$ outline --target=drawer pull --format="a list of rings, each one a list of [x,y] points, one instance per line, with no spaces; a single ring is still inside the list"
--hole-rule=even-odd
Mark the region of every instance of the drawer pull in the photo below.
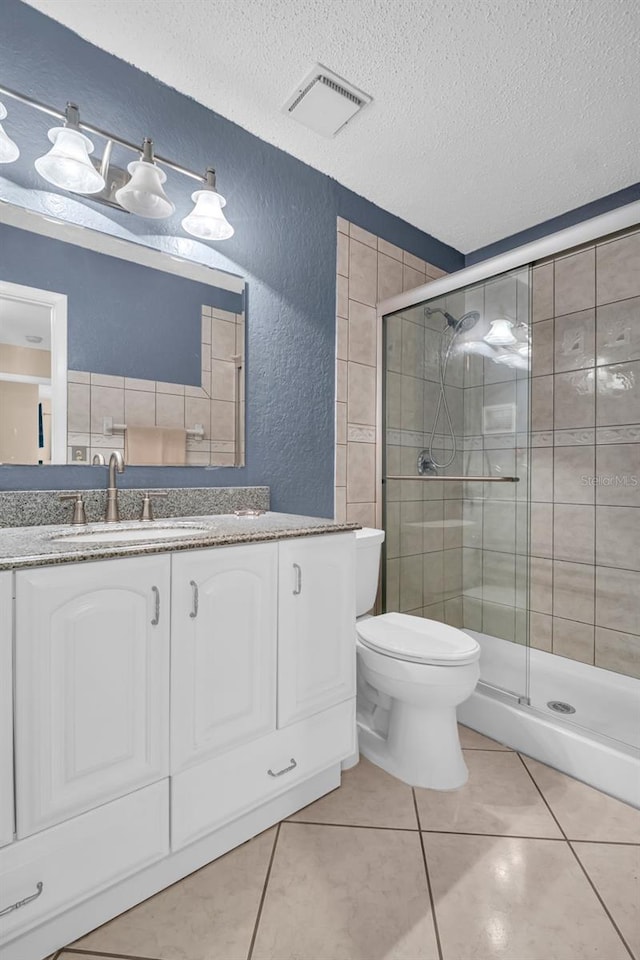
[[[4,916],[36,900],[41,894],[43,890],[43,882],[38,882],[36,886],[36,893],[16,902],[0,911],[0,917]]]
[[[191,619],[195,619],[198,615],[199,599],[199,592],[197,583],[193,580],[190,580],[190,585],[192,589],[192,609],[189,615]]]
[[[293,567],[296,574],[296,584],[293,591],[294,596],[300,595],[302,591],[302,573],[301,566],[294,562]]]
[[[297,763],[294,758],[291,758],[289,766],[288,766],[277,772],[274,772],[270,769],[267,770],[268,775],[274,778],[279,777],[291,771],[297,767]]]
[[[160,592],[157,586],[152,586],[152,591],[155,597],[155,613],[154,618],[150,621],[152,625],[156,626],[159,624],[160,614]]]

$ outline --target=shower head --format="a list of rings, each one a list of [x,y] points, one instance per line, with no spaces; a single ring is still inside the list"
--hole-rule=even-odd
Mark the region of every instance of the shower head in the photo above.
[[[426,305],[425,310],[425,316],[431,316],[435,313],[439,313],[446,319],[447,323],[456,333],[465,332],[473,328],[480,318],[480,312],[473,310],[464,314],[458,319],[448,312],[438,308],[432,308]]]

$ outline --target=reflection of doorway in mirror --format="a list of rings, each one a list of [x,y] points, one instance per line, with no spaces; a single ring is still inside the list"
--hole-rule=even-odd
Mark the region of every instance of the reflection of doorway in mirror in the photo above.
[[[0,281],[0,464],[47,464],[64,462],[66,449],[66,297],[60,294]]]

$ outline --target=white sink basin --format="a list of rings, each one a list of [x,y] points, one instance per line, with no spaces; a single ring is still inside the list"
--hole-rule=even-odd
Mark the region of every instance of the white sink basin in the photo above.
[[[197,536],[209,532],[207,528],[195,525],[175,525],[165,524],[161,526],[154,523],[148,526],[128,527],[119,527],[115,525],[108,529],[95,529],[55,535],[51,538],[54,542],[73,544],[85,543],[102,544],[137,542],[147,542],[161,540],[169,540]]]

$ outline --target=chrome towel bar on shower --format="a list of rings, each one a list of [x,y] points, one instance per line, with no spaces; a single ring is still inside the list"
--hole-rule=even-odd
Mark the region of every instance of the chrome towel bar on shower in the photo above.
[[[410,475],[406,476],[388,476],[384,479],[388,481],[393,480],[411,481],[415,480],[420,481],[441,481],[450,482],[454,481],[477,482],[501,482],[514,483],[519,482],[520,478],[507,476],[494,477],[490,476],[465,476]]]

